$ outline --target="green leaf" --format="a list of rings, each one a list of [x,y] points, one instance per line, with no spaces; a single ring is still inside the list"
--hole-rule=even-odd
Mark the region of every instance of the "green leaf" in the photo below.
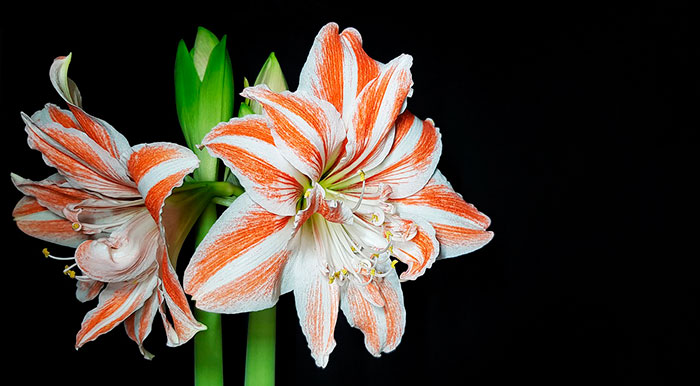
[[[194,150],[193,135],[198,117],[197,113],[199,92],[201,82],[198,76],[191,56],[187,49],[185,42],[181,40],[178,46],[176,55],[174,76],[175,80],[175,86],[176,108],[179,121],[188,146]]]

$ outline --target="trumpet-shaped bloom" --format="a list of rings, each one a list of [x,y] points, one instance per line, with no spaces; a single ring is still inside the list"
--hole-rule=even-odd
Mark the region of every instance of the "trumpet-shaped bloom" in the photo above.
[[[230,167],[246,190],[222,215],[196,251],[184,275],[185,291],[193,296],[198,308],[215,312],[232,313],[261,310],[273,306],[281,294],[293,291],[301,326],[317,366],[325,366],[335,345],[334,330],[340,309],[350,324],[362,330],[368,351],[376,357],[397,347],[404,332],[406,316],[400,282],[420,277],[437,259],[452,257],[476,250],[490,241],[489,218],[464,201],[436,168],[441,152],[441,134],[431,119],[421,120],[404,109],[412,91],[411,56],[402,55],[382,65],[364,52],[360,34],[352,28],[340,33],[336,24],[328,24],[319,32],[301,74],[298,90],[276,94],[263,85],[245,89],[242,95],[263,105],[263,114],[235,118],[212,129],[201,144]],[[393,257],[408,267],[398,276]]]
[[[171,143],[151,143],[131,147],[125,138],[106,122],[85,113],[81,106],[81,96],[75,84],[66,76],[71,56],[57,58],[51,66],[50,77],[55,88],[68,105],[69,111],[50,104],[30,117],[22,113],[30,147],[41,152],[45,162],[59,172],[37,183],[12,174],[12,179],[16,187],[25,195],[16,206],[13,215],[19,228],[29,235],[54,243],[77,248],[74,257],[60,258],[72,262],[64,272],[77,280],[77,298],[82,302],[98,298],[98,306],[86,315],[76,338],[76,349],[123,322],[128,335],[136,342],[145,358],[152,357],[143,347],[143,342],[150,332],[156,313],[160,312],[166,330],[168,345],[175,346],[185,343],[198,331],[205,329],[192,314],[171,262],[176,258],[185,230],[178,226],[189,215],[184,205],[187,200],[170,197],[175,204],[164,208],[165,201],[174,188],[181,185],[184,177],[198,167],[198,158],[188,149]],[[83,273],[76,276],[75,266]],[[45,249],[46,257],[54,257]]]

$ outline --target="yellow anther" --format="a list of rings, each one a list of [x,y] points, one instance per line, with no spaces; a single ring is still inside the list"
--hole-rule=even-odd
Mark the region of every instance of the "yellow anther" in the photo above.
[[[337,278],[339,278],[340,274],[340,271],[338,271],[334,273],[334,277]]]
[[[353,246],[351,246],[351,251],[353,252],[357,252],[357,249]]]
[[[46,259],[47,258],[50,256],[50,253],[47,248],[44,248],[42,251],[42,252]]]
[[[390,245],[388,249],[390,253],[394,254],[392,253],[394,253],[393,250],[393,245]]]
[[[371,219],[372,222],[377,222],[379,218],[377,214],[372,214]]]
[[[70,269],[71,267],[67,265],[66,265],[63,272],[65,276],[66,275],[68,276],[72,279],[74,279],[76,274],[74,273],[76,272]]]
[[[348,270],[344,268],[341,270],[341,271],[343,275],[347,275],[348,274]]]
[[[360,181],[364,181],[365,179],[365,174],[363,170],[360,170],[359,173],[360,177]]]
[[[71,226],[74,231],[78,231],[81,227],[81,224],[77,222],[73,222],[71,225]]]
[[[398,262],[398,260],[393,260],[391,263],[391,267],[395,269],[395,267]]]
[[[394,235],[388,230],[386,230],[385,233],[385,238],[388,239],[392,237]]]
[[[329,277],[329,284],[332,284],[334,282],[335,278],[335,276],[331,275]]]
[[[306,198],[310,197],[311,193],[311,190],[306,190],[305,194],[304,195],[305,199]]]
[[[374,253],[369,257],[373,258],[377,258],[380,256],[376,253]]]
[[[375,268],[372,268],[370,271],[370,276],[375,276],[376,272]]]

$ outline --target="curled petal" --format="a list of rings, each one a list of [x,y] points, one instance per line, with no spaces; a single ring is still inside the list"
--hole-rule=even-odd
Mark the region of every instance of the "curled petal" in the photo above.
[[[52,121],[48,116],[47,108],[34,114],[31,118],[26,115],[22,114],[28,136],[28,142],[30,147],[41,152],[45,162],[50,166],[54,167],[75,187],[97,192],[107,196],[121,198],[139,197],[139,194],[122,163],[98,145],[82,131],[68,127],[64,127]]]
[[[143,306],[146,301],[151,297],[158,281],[157,275],[148,275],[140,281],[127,281],[108,284],[99,296],[98,306],[94,309],[86,314],[81,325],[81,328],[76,337],[76,349],[81,347],[86,343],[111,330],[117,325],[122,322]]]
[[[57,215],[44,207],[33,197],[23,197],[17,204],[14,209],[12,214],[19,229],[28,235],[42,240],[61,245],[75,248],[88,239],[88,236],[73,229],[71,221]]]
[[[421,219],[417,219],[412,222],[416,225],[415,234],[410,240],[395,240],[393,248],[393,253],[399,260],[408,265],[408,269],[402,273],[400,277],[401,281],[409,280],[413,280],[422,275],[426,270],[430,268],[438,255],[440,250],[440,246],[436,238],[435,231],[431,225],[426,221]]]
[[[88,279],[77,280],[76,289],[76,299],[83,303],[95,299],[104,286],[104,283]]]
[[[78,266],[91,279],[107,282],[116,282],[134,280],[156,265],[160,244],[160,231],[147,211],[144,210],[120,227],[108,237],[84,242],[77,249],[75,255]]]
[[[399,344],[405,329],[405,320],[406,316],[403,299],[403,295],[397,275],[392,269],[383,279],[377,282],[377,286],[384,301],[381,307],[373,304],[364,296],[358,284],[351,282],[345,287],[341,299],[341,308],[352,327],[356,327],[362,331],[365,337],[365,344],[368,351],[375,356],[379,356],[383,352],[387,353],[394,350]]]
[[[151,359],[155,356],[149,352],[144,348],[143,343],[146,338],[151,332],[152,324],[159,307],[159,298],[158,294],[154,292],[144,305],[135,312],[124,321],[124,325],[128,336],[137,343],[140,351],[145,359]]]
[[[161,311],[166,328],[173,332],[167,334],[168,340],[168,346],[172,347],[181,345],[187,342],[199,331],[206,330],[206,326],[198,322],[193,315],[174,268],[170,263],[166,250],[163,248],[159,262],[161,280],[162,278],[160,294],[164,300],[171,317],[172,323],[172,328],[169,320],[165,314],[165,309],[161,306]]]
[[[137,185],[141,195],[145,200],[145,205],[156,223],[160,225],[162,208],[165,200],[171,193],[174,188],[181,185],[185,176],[195,170],[199,164],[199,160],[191,150],[179,145],[161,142],[133,146],[133,151],[127,163],[129,173]]]
[[[418,217],[428,221],[435,230],[436,237],[440,244],[440,252],[438,258],[448,258],[468,253],[478,249],[487,244],[493,237],[493,232],[486,230],[490,224],[490,219],[464,200],[460,194],[454,191],[449,183],[438,169],[426,186],[415,194],[405,198],[391,201],[400,216]]]
[[[63,99],[67,102],[72,113],[81,130],[87,134],[91,139],[114,158],[122,161],[128,159],[131,150],[128,141],[117,131],[109,124],[84,112],[82,108],[82,99],[76,85],[67,75],[68,68],[71,60],[72,54],[65,57],[59,57],[55,59],[50,69],[50,78],[53,85]]]

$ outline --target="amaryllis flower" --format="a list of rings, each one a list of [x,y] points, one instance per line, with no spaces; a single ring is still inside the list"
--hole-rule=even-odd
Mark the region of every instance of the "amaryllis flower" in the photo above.
[[[201,144],[230,167],[246,190],[223,214],[196,251],[184,276],[185,292],[191,294],[198,308],[223,314],[260,310],[274,306],[280,294],[293,291],[301,326],[317,365],[325,366],[336,343],[333,336],[339,310],[343,311],[348,321],[364,333],[367,350],[375,356],[394,350],[404,333],[406,315],[400,282],[417,278],[438,259],[452,257],[476,250],[490,241],[489,218],[464,201],[436,168],[441,152],[441,135],[431,119],[422,120],[405,110],[405,103],[412,90],[411,57],[404,54],[383,65],[369,57],[363,50],[360,34],[352,28],[339,32],[337,24],[327,24],[318,34],[301,74],[298,91],[275,93],[263,85],[245,89],[242,95],[263,105],[264,114],[235,118],[212,129]],[[406,264],[400,277],[395,268],[398,260]]]
[[[125,138],[106,122],[85,113],[81,106],[81,96],[75,84],[66,76],[70,60],[70,56],[57,58],[51,66],[50,77],[55,88],[68,104],[69,111],[50,104],[30,117],[22,113],[30,147],[40,151],[45,162],[59,172],[42,181],[35,182],[13,175],[13,183],[25,195],[16,206],[13,214],[20,229],[29,235],[65,246],[77,247],[74,257],[56,258],[45,249],[45,256],[70,261],[64,272],[77,279],[77,298],[84,302],[98,297],[98,306],[86,315],[76,338],[76,349],[123,322],[129,337],[137,342],[142,353],[147,359],[152,356],[143,347],[143,342],[149,333],[156,313],[160,312],[166,330],[168,345],[175,346],[185,343],[198,331],[205,329],[192,314],[171,262],[175,259],[188,225],[193,221],[185,205],[190,199],[172,196],[164,213],[164,202],[174,188],[181,185],[184,177],[198,167],[198,158],[188,149],[171,143],[151,143],[131,147]],[[76,276],[75,266],[83,273]]]

